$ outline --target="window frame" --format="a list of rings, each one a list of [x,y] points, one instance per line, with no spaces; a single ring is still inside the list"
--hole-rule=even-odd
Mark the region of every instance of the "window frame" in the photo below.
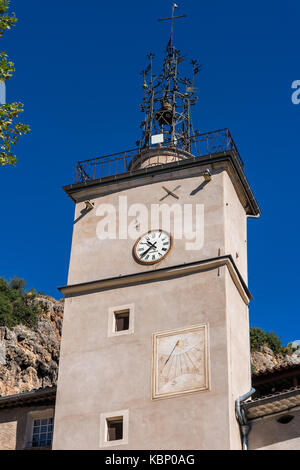
[[[134,333],[134,304],[119,305],[118,306],[110,307],[108,311],[108,337],[113,337],[125,335],[129,335]],[[121,314],[129,311],[129,328],[125,330],[116,331],[116,315]]]
[[[54,408],[48,408],[43,410],[36,410],[28,412],[27,417],[26,429],[24,443],[24,448],[29,449],[35,449],[52,448],[53,439],[54,431]],[[53,427],[51,444],[44,446],[33,446],[33,435],[34,421],[40,419],[48,419],[53,417]]]
[[[119,410],[117,411],[101,413],[100,416],[100,438],[99,447],[102,448],[107,447],[124,445],[128,444],[129,419],[129,410]],[[122,418],[123,426],[123,435],[122,439],[108,440],[108,426],[107,424],[109,420],[113,421],[114,420],[118,420]]]

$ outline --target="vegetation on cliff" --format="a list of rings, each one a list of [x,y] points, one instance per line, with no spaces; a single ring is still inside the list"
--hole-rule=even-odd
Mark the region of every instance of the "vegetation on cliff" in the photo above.
[[[7,282],[4,278],[0,278],[0,326],[5,326],[9,328],[22,324],[23,325],[32,326],[37,325],[38,318],[41,313],[41,307],[35,300],[38,294],[32,289],[26,292],[25,289],[26,284],[24,279],[16,277]]]
[[[276,355],[284,355],[288,354],[292,352],[288,346],[286,347],[282,346],[282,342],[278,336],[274,331],[268,332],[263,331],[261,328],[257,328],[251,327],[250,330],[250,342],[251,352],[262,350],[261,349],[266,346]]]
[[[61,333],[64,305],[63,299],[59,301],[40,293],[38,294],[33,291],[24,292],[24,280],[21,284],[17,278],[8,283],[1,280],[1,298],[2,320],[5,324],[0,327],[0,396],[6,396],[56,385],[57,379],[60,348]]]

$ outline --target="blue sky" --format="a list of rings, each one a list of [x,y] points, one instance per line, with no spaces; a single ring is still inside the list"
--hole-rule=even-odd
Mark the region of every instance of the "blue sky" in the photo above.
[[[140,135],[142,84],[141,70],[146,66],[146,53],[155,52],[159,68],[159,59],[169,39],[169,26],[156,20],[170,15],[171,2],[163,0],[102,2],[98,0],[62,0],[58,2],[43,2],[36,0],[12,0],[11,8],[19,19],[17,26],[4,35],[1,46],[16,64],[15,76],[7,85],[7,101],[23,101],[26,108],[22,120],[30,125],[33,132],[23,138],[17,149],[19,160],[16,168],[1,167],[1,254],[0,275],[9,279],[15,275],[26,278],[28,286],[60,298],[56,287],[66,283],[70,250],[74,205],[60,188],[74,181],[76,161],[133,148]],[[299,141],[300,106],[292,103],[292,82],[300,78],[299,45],[299,24],[300,4],[295,0],[264,2],[256,0],[247,3],[236,0],[200,2],[195,0],[186,0],[179,3],[178,14],[186,13],[188,18],[177,20],[175,27],[175,44],[183,52],[203,64],[203,71],[197,77],[199,100],[193,111],[194,127],[202,132],[229,127],[245,164],[245,172],[262,210],[261,219],[248,221],[249,288],[255,298],[250,307],[250,325],[276,331],[285,345],[290,340],[300,338],[298,294],[299,288],[299,172],[300,168]]]

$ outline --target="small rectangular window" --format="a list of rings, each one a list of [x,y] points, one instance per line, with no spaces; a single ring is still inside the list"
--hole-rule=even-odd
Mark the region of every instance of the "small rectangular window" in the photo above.
[[[52,442],[53,430],[53,417],[48,418],[36,419],[33,421],[32,442],[31,440],[32,447],[38,447],[51,446]]]
[[[128,444],[129,415],[129,410],[114,410],[114,411],[102,413],[100,415],[100,448],[106,448],[114,446],[119,446]]]
[[[114,312],[115,326],[115,332],[117,332],[127,330],[129,329],[129,310],[124,310],[126,311],[118,311]]]
[[[123,417],[117,417],[119,418],[115,418],[107,419],[107,441],[111,441],[124,439],[123,438]]]

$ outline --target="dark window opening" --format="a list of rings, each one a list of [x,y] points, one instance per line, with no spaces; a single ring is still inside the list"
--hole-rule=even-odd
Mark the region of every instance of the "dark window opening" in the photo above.
[[[123,439],[123,420],[122,416],[114,419],[107,419],[107,440],[110,441],[119,440]]]
[[[294,416],[292,415],[284,415],[277,419],[277,422],[281,424],[287,424],[293,420]]]
[[[125,310],[127,311],[117,312],[114,313],[115,317],[115,331],[117,332],[127,330],[129,329],[129,310]]]

